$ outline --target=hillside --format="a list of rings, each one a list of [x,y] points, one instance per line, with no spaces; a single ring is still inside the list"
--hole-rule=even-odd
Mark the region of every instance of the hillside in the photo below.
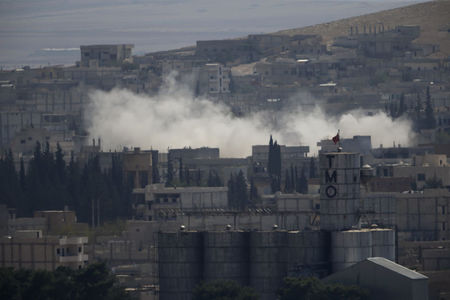
[[[330,43],[334,37],[348,34],[350,26],[358,26],[361,33],[364,24],[372,24],[383,23],[385,28],[392,28],[398,25],[421,25],[421,34],[415,43],[440,44],[440,51],[437,55],[442,58],[450,56],[450,0],[443,0],[441,1],[433,1],[413,5],[350,18],[330,22],[306,27],[279,31],[275,34],[297,35],[295,34],[320,34],[326,43]]]

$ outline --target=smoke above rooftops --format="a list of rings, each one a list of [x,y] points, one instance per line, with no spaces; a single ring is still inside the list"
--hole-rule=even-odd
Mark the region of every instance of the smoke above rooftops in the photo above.
[[[188,87],[175,81],[173,77],[169,77],[157,95],[136,94],[124,89],[114,89],[108,92],[94,90],[90,95],[91,103],[85,115],[89,123],[88,130],[91,138],[101,138],[103,151],[114,150],[120,151],[123,147],[138,147],[166,152],[168,148],[199,147],[220,147],[221,157],[243,157],[251,155],[252,145],[268,144],[270,133],[281,144],[310,146],[312,156],[317,153],[317,142],[323,139],[330,139],[340,128],[341,138],[350,138],[354,135],[371,135],[374,147],[382,144],[389,146],[394,142],[405,146],[409,145],[412,138],[411,122],[405,119],[392,120],[383,112],[379,111],[370,116],[359,110],[349,112],[339,116],[327,116],[319,106],[303,105],[277,112],[262,112],[242,117],[236,117],[227,106],[213,102],[205,98],[196,98]],[[297,97],[303,97],[300,93]]]

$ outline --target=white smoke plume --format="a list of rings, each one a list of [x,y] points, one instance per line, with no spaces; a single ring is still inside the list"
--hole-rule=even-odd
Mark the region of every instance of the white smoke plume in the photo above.
[[[170,79],[156,96],[137,94],[121,89],[115,89],[109,92],[95,91],[90,94],[91,104],[86,116],[90,123],[88,130],[92,138],[101,137],[103,150],[119,150],[123,147],[140,147],[144,149],[156,149],[165,153],[168,148],[199,147],[220,147],[221,157],[242,157],[250,155],[252,145],[267,144],[271,133],[280,144],[293,145],[309,145],[313,154],[317,152],[316,143],[322,139],[330,138],[336,134],[338,127],[341,131],[341,138],[356,135],[371,135],[373,145],[390,145],[394,142],[407,146],[411,138],[411,123],[406,120],[392,121],[384,112],[378,112],[372,116],[365,115],[360,111],[353,111],[338,117],[328,117],[318,106],[305,110],[302,106],[288,112],[281,112],[271,115],[267,112],[255,114],[240,118],[234,116],[228,107],[205,99],[194,97],[187,87],[179,85]],[[272,125],[275,118],[276,128]]]

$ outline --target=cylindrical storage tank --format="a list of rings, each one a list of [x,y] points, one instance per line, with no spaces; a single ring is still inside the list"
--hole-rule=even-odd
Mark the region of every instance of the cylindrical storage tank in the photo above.
[[[395,231],[391,229],[372,229],[372,257],[383,257],[390,260],[395,262]]]
[[[308,231],[304,232],[292,231],[287,233],[287,256],[288,260],[287,267],[287,275],[292,277],[307,276],[311,276],[322,277],[328,273],[328,250],[327,232],[321,231]]]
[[[331,254],[332,268],[333,272],[337,272],[346,268],[369,257],[372,257],[372,235],[370,230],[348,230],[350,231],[331,232]]]
[[[159,297],[160,300],[190,300],[192,297],[192,291],[200,282],[202,278],[202,264],[203,250],[202,252],[203,242],[202,233],[198,232],[180,232],[173,233],[158,233],[158,259],[160,292]]]
[[[287,232],[283,231],[256,231],[250,233],[250,286],[254,288],[259,294],[261,300],[271,300],[276,299],[276,291],[281,286],[283,279],[287,274],[286,268],[287,264],[287,257],[286,253],[287,243]]]
[[[359,208],[360,192],[360,157],[359,153],[336,152],[321,154],[319,159],[321,184],[320,189],[320,228],[323,230],[332,231],[347,230],[357,223],[357,212]]]
[[[249,243],[249,232],[233,231],[211,231],[204,233],[204,279],[210,281],[219,279],[224,280],[232,280],[237,282],[241,285],[249,285],[249,251],[248,247]]]

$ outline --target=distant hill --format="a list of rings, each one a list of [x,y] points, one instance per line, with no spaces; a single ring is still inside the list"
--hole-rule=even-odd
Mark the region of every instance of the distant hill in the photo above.
[[[450,56],[450,0],[441,0],[422,3],[413,5],[350,18],[330,22],[306,27],[279,31],[275,34],[297,35],[295,34],[320,34],[326,43],[330,43],[336,36],[348,35],[350,26],[358,26],[360,33],[365,23],[372,25],[379,23],[383,23],[385,28],[393,28],[398,25],[419,25],[421,28],[421,36],[414,42],[418,43],[435,44],[440,44],[440,52],[434,55],[443,58]]]

